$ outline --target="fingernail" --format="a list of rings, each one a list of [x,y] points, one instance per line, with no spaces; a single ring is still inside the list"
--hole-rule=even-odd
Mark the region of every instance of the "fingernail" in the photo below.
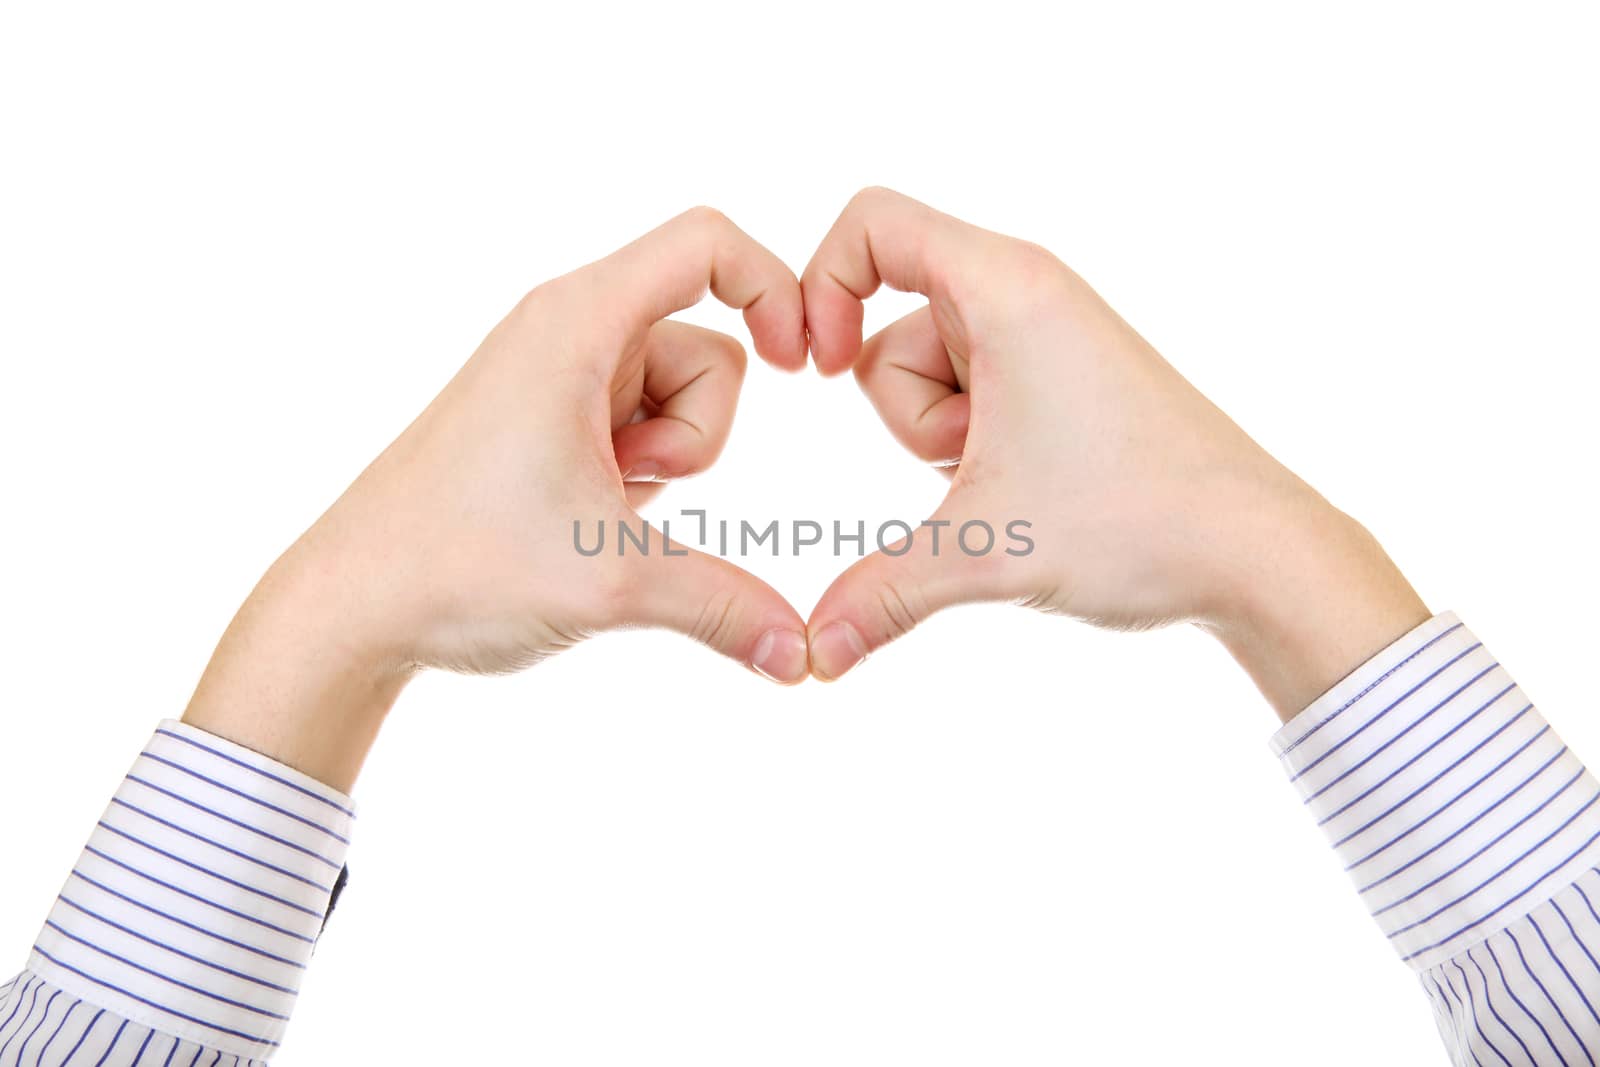
[[[624,482],[653,482],[661,480],[662,468],[660,464],[651,460],[642,460],[635,463],[623,476]]]
[[[811,641],[810,650],[812,673],[822,681],[831,681],[840,677],[867,657],[867,647],[857,629],[848,621],[838,620],[822,629]]]
[[[807,643],[804,635],[794,630],[774,629],[763,634],[756,643],[751,656],[750,665],[755,671],[772,680],[785,685],[801,681],[807,673]]]

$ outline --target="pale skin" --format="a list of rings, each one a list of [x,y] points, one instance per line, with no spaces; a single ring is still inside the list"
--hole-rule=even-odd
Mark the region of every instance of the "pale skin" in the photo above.
[[[1039,247],[976,228],[888,190],[867,189],[848,204],[800,278],[720,214],[696,208],[601,261],[534,289],[492,332],[440,395],[267,572],[224,635],[184,716],[185,721],[264,753],[347,791],[405,682],[423,667],[488,673],[518,670],[589,636],[619,627],[658,626],[688,634],[780,684],[835,679],[936,611],[962,603],[1004,599],[1109,627],[1139,629],[1188,620],[1219,638],[1284,720],[1430,613],[1373,537],[1267,454],[1194,388],[1066,266]],[[951,471],[951,487],[933,520],[1029,521],[1036,550],[1026,557],[934,552],[917,536],[904,556],[870,555],[842,573],[806,619],[769,586],[731,563],[702,553],[581,557],[571,546],[572,519],[640,522],[632,510],[668,480],[705,470],[726,441],[745,364],[735,339],[666,319],[707,291],[743,310],[757,353],[777,368],[801,370],[810,354],[824,375],[852,369],[889,429],[917,457]],[[926,295],[929,304],[862,343],[862,302],[882,284]]]

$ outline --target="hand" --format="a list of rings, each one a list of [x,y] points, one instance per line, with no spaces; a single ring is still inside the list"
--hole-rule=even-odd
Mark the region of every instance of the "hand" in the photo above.
[[[186,713],[186,720],[286,761],[338,787],[348,783],[405,679],[422,666],[481,673],[519,670],[599,631],[627,625],[661,626],[685,633],[781,683],[799,682],[808,672],[804,622],[771,587],[724,560],[673,546],[683,555],[666,555],[656,533],[647,554],[617,552],[618,522],[642,530],[632,507],[667,479],[702,471],[714,461],[728,434],[744,369],[744,352],[734,338],[664,318],[698,301],[708,287],[723,302],[742,309],[758,353],[785,370],[803,369],[807,353],[800,290],[792,271],[722,216],[695,208],[605,259],[535,289],[496,327],[441,394],[269,571],[227,632]],[[573,521],[590,549],[603,523],[606,550],[588,557],[575,549]]]
[[[1385,644],[1428,617],[1427,610],[1369,534],[1278,463],[1194,388],[1066,266],[1035,245],[975,228],[886,189],[868,189],[852,200],[819,247],[801,279],[813,356],[824,375],[851,368],[887,426],[917,458],[952,469],[951,489],[931,521],[950,525],[915,531],[902,555],[872,554],[837,578],[816,606],[809,623],[812,670],[819,679],[837,678],[867,654],[946,606],[976,600],[1013,600],[1108,627],[1138,629],[1191,620],[1219,635],[1285,719]],[[929,304],[861,343],[862,302],[882,284],[927,295]],[[987,523],[1002,542],[983,556],[965,553],[952,535],[973,520]],[[1016,520],[1035,547],[1027,554],[1003,532]],[[972,527],[971,548],[983,547],[982,527]]]

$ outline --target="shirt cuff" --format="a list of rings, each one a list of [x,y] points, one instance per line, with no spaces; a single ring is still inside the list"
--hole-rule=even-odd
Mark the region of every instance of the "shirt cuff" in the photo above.
[[[350,798],[285,765],[205,732],[169,719],[161,724],[106,809],[33,946],[29,967],[39,976],[73,995],[148,1027],[247,1059],[267,1059],[279,1044],[294,1005],[299,983],[342,876],[355,810]]]
[[[1270,742],[1312,816],[1327,835],[1373,917],[1403,960],[1421,972],[1485,939],[1539,906],[1600,862],[1600,787],[1490,653],[1452,613],[1431,619],[1378,654],[1280,729]]]

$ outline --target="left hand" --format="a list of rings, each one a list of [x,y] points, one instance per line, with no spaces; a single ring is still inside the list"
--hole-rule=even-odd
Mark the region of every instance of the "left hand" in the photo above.
[[[887,189],[867,189],[851,200],[801,277],[814,360],[824,374],[851,369],[891,431],[918,457],[954,470],[950,490],[929,522],[936,525],[856,563],[836,579],[811,613],[812,673],[831,680],[941,608],[976,601],[1012,601],[1111,627],[1136,630],[1190,620],[1221,639],[1285,719],[1395,638],[1427,619],[1429,611],[1371,535],[1271,456],[1190,383],[1068,267],[1039,246],[970,225]],[[926,295],[929,303],[862,342],[863,303],[881,284]],[[1028,541],[1021,549],[1008,534],[1019,519]],[[976,549],[966,552],[968,523]]]

